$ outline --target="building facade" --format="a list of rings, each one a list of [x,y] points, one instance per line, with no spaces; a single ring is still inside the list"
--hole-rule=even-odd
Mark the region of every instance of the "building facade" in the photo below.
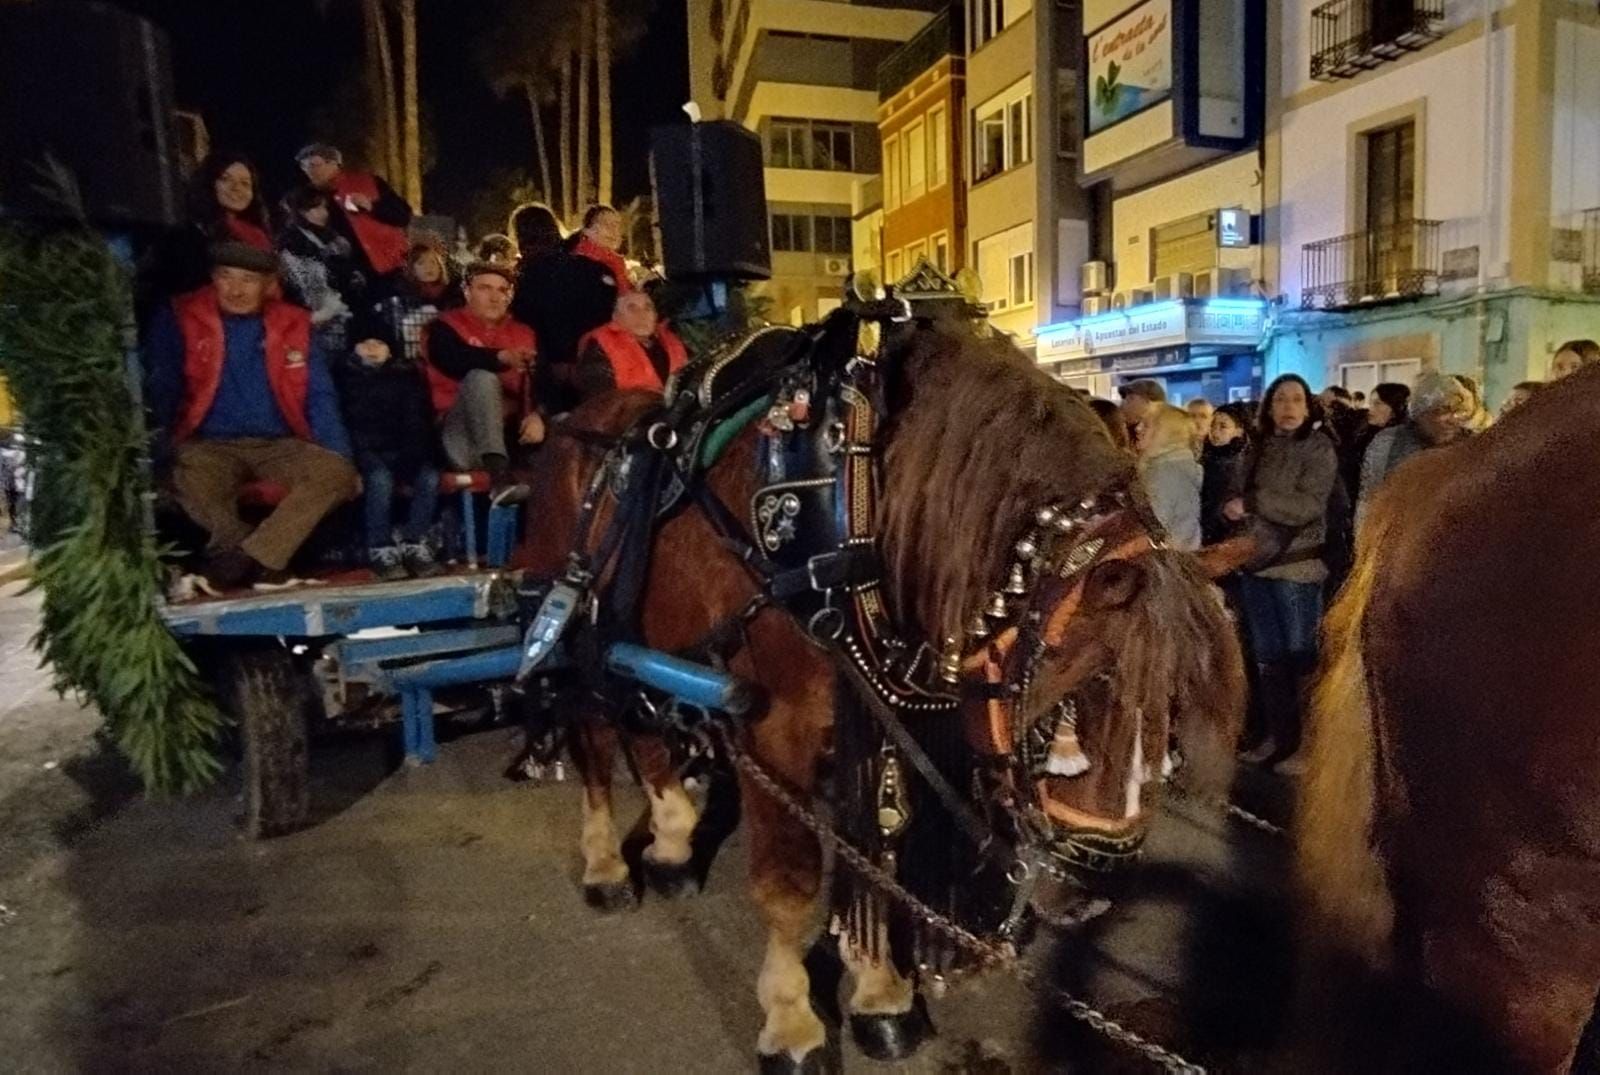
[[[1080,37],[1081,177],[1092,204],[1089,250],[1076,283],[1076,315],[1038,329],[1037,359],[1066,383],[1109,397],[1119,385],[1140,377],[1161,380],[1175,402],[1203,396],[1216,404],[1253,395],[1260,377],[1259,344],[1268,315],[1262,289],[1266,258],[1259,238],[1263,200],[1260,152],[1266,43],[1265,13],[1259,0],[1086,0]]]
[[[1569,338],[1600,338],[1600,13],[1593,4],[1564,0],[1494,0],[1473,5],[1422,0],[1390,5],[1374,0],[1285,2],[1275,26],[1277,95],[1267,145],[1267,216],[1278,259],[1270,274],[1282,301],[1267,344],[1267,373],[1297,372],[1314,385],[1333,383],[1367,391],[1379,381],[1407,381],[1434,367],[1478,378],[1492,408],[1522,379],[1545,379],[1554,349]]]
[[[771,232],[773,279],[758,288],[773,299],[775,319],[798,323],[815,319],[838,303],[854,250],[853,220],[857,214],[856,185],[881,174],[877,70],[890,53],[917,34],[941,5],[934,0],[864,3],[841,0],[688,0],[691,93],[704,119],[732,118],[762,136],[765,158],[764,178]]]
[[[883,154],[881,254],[885,280],[896,281],[909,274],[924,257],[946,274],[953,274],[965,264],[965,190],[963,156],[964,75],[962,9],[958,6],[940,13],[917,36],[888,57],[880,69],[878,123]]]
[[[1090,251],[1090,200],[1078,181],[1080,95],[1079,90],[1079,5],[1038,0],[965,0],[963,15],[967,51],[964,168],[967,189],[967,265],[977,271],[981,297],[991,313],[991,324],[1013,336],[1025,350],[1033,347],[1036,328],[1079,313],[1079,272]]]

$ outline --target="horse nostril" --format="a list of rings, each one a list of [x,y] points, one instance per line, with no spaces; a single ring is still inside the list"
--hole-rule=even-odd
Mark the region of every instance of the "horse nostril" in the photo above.
[[[1102,563],[1092,570],[1085,583],[1084,600],[1089,607],[1104,610],[1124,607],[1134,600],[1142,588],[1145,580],[1144,572],[1137,564],[1124,560],[1113,560]]]

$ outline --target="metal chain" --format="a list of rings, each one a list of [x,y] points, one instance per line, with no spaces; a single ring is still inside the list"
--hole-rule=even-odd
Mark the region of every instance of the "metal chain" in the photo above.
[[[1047,981],[1021,962],[1013,946],[988,942],[925,904],[783,787],[760,762],[744,750],[723,725],[715,724],[717,738],[733,762],[792,817],[832,847],[836,854],[852,869],[927,925],[979,958],[983,964],[1007,969],[1026,985],[1050,996],[1068,1015],[1148,1061],[1175,1075],[1205,1075],[1206,1069],[1136,1033],[1064,989]]]
[[[1240,807],[1227,799],[1203,794],[1176,780],[1169,780],[1168,785],[1181,798],[1213,808],[1262,832],[1277,838],[1288,838],[1288,832],[1284,827]]]

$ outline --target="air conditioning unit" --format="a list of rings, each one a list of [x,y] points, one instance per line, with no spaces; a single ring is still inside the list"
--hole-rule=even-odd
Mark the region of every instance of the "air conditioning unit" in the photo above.
[[[827,257],[824,263],[824,270],[826,276],[841,277],[848,275],[850,268],[850,260],[845,257]]]
[[[1205,299],[1224,297],[1248,297],[1250,293],[1250,280],[1246,271],[1237,269],[1215,267],[1196,272],[1193,277],[1192,298]]]
[[[1128,306],[1135,307],[1148,304],[1156,300],[1153,288],[1148,287],[1132,288],[1129,292]]]
[[[1115,310],[1123,310],[1128,308],[1130,304],[1130,296],[1128,291],[1116,291],[1111,295],[1110,302],[1110,309]]]
[[[1084,295],[1095,295],[1109,290],[1109,276],[1107,263],[1103,261],[1091,261],[1083,264],[1081,268],[1081,290]]]
[[[1191,298],[1194,292],[1194,276],[1186,272],[1178,272],[1156,278],[1153,284],[1154,300],[1161,301]]]
[[[1091,316],[1104,313],[1112,309],[1113,296],[1103,295],[1085,295],[1081,301],[1081,316]]]

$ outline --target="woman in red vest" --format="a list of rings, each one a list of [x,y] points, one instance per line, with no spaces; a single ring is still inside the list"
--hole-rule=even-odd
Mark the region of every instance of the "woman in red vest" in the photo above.
[[[350,239],[359,256],[371,271],[367,278],[388,277],[403,268],[410,245],[407,229],[413,215],[412,207],[381,178],[373,174],[343,167],[341,152],[335,147],[323,144],[312,144],[302,149],[295,158],[311,185],[329,195],[331,201],[330,226]]]
[[[585,399],[612,389],[641,389],[663,393],[668,377],[686,364],[687,356],[683,343],[672,331],[660,322],[652,298],[643,291],[631,291],[618,295],[611,321],[586,335],[580,344],[574,382],[581,397]]]

